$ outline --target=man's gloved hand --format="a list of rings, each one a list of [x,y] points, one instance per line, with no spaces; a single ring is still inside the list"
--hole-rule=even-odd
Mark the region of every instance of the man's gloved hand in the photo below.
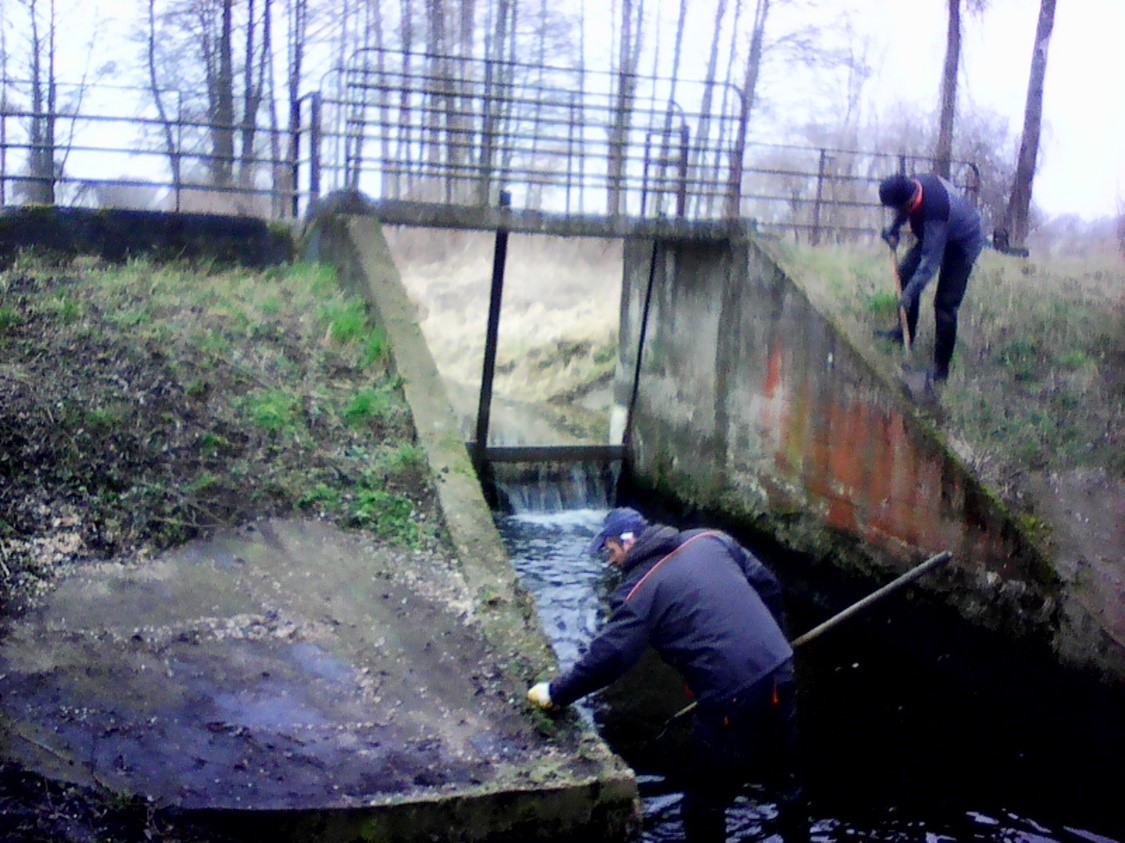
[[[548,682],[540,682],[530,688],[527,693],[528,700],[541,709],[548,710],[555,708],[550,696],[550,686]]]
[[[921,290],[919,286],[909,282],[902,291],[899,302],[900,307],[909,312],[911,308],[915,303],[920,294]]]
[[[899,243],[899,232],[892,227],[887,227],[882,230],[881,237],[888,245],[892,249],[896,249]]]

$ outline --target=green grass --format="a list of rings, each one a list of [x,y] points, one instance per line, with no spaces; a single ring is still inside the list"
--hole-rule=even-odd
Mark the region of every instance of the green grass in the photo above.
[[[43,475],[19,472],[28,482],[59,483],[58,500],[86,501],[88,519],[107,543],[148,541],[159,547],[188,539],[208,528],[266,514],[309,513],[413,547],[442,541],[423,456],[416,446],[399,379],[390,368],[386,335],[372,320],[365,303],[341,289],[333,269],[303,262],[266,271],[167,264],[138,260],[115,266],[79,260],[64,268],[24,256],[17,269],[35,281],[9,296],[0,272],[0,290],[6,290],[0,313],[0,337],[12,370],[35,372],[37,390],[22,390],[20,399],[42,401],[44,409],[27,408],[44,428],[27,435],[42,448],[35,453]],[[62,364],[54,371],[40,372],[52,359]]]
[[[1122,404],[1122,368],[1125,358],[1125,266],[1111,257],[1079,260],[1021,259],[986,251],[975,266],[959,316],[959,335],[950,378],[942,397],[947,426],[967,444],[979,462],[992,465],[994,482],[1027,470],[1044,472],[1103,467],[1119,473],[1125,470],[1125,458],[1115,437],[1125,421]],[[787,246],[785,257],[818,307],[835,318],[862,351],[896,365],[901,359],[901,348],[873,338],[873,331],[895,325],[894,278],[887,249],[873,246],[809,248]],[[925,290],[912,362],[916,366],[929,365],[933,344],[932,296],[937,283],[935,278]]]
[[[20,314],[16,309],[8,307],[0,307],[0,334],[21,324],[23,320]]]
[[[388,416],[396,405],[395,397],[388,389],[364,389],[352,396],[345,407],[342,414],[346,422],[353,427],[358,427],[369,424],[374,420]]]

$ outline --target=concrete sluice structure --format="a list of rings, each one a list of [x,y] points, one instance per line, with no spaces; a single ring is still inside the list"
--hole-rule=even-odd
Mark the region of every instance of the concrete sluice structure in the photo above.
[[[386,557],[321,524],[272,522],[225,533],[142,566],[100,566],[63,580],[42,605],[13,624],[0,647],[0,718],[6,755],[43,774],[153,797],[159,803],[247,830],[258,839],[343,840],[629,840],[639,832],[640,806],[634,772],[576,717],[547,718],[531,711],[522,696],[529,682],[553,672],[556,660],[505,552],[444,389],[375,216],[326,214],[313,220],[307,257],[337,266],[339,277],[371,302],[385,330],[456,551],[454,566],[424,556]],[[617,397],[632,419],[625,490],[758,532],[815,566],[885,582],[934,552],[951,550],[954,562],[916,590],[964,619],[1027,646],[1045,662],[1096,680],[1118,698],[1125,669],[1119,629],[1121,606],[1097,590],[1076,591],[942,442],[933,425],[895,389],[891,375],[857,353],[750,235],[713,231],[690,239],[670,230],[626,239]],[[648,340],[638,368],[635,358],[644,318]],[[625,704],[618,721],[647,722]]]
[[[0,647],[0,746],[6,759],[49,778],[152,799],[155,807],[248,840],[351,841],[616,841],[634,839],[640,830],[640,803],[633,773],[576,714],[548,719],[525,702],[527,684],[555,669],[555,658],[505,552],[434,365],[375,219],[333,217],[312,240],[321,260],[338,265],[342,282],[358,284],[384,324],[455,551],[453,560],[417,552],[370,548],[351,534],[315,521],[271,521],[232,530],[137,565],[102,564],[74,571],[20,617],[8,619]]]

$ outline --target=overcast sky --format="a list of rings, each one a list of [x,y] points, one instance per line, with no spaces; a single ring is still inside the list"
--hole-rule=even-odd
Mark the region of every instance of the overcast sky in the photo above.
[[[1125,33],[1125,0],[1059,0],[1049,52],[1044,101],[1044,124],[1040,145],[1040,169],[1034,184],[1034,200],[1049,216],[1072,213],[1091,219],[1125,212],[1125,53],[1120,42]],[[801,22],[835,18],[843,11],[850,11],[859,36],[870,36],[875,75],[865,88],[865,114],[883,114],[897,102],[910,102],[926,112],[936,112],[946,36],[947,0],[818,0],[819,11],[809,11],[809,0],[800,5]],[[961,109],[979,106],[1009,118],[1013,138],[1021,136],[1031,58],[1040,0],[991,0],[984,16],[962,15],[963,39],[959,99]],[[695,78],[702,78],[717,0],[690,0],[688,31],[697,38]],[[767,94],[790,109],[785,116],[799,121],[799,111],[826,92],[797,89],[789,97],[778,97],[774,89]],[[766,33],[788,26],[786,0],[773,0]],[[673,33],[680,0],[659,0],[667,38]],[[605,0],[585,0],[587,10],[610,4]],[[798,75],[786,69],[786,81],[792,84]],[[578,6],[583,0],[554,0]],[[745,8],[752,8],[752,0],[743,0]]]
[[[1125,52],[1120,44],[1125,31],[1125,0],[1059,0],[1048,60],[1039,171],[1034,186],[1034,201],[1049,215],[1074,213],[1089,219],[1125,212]],[[850,9],[856,26],[871,39],[875,75],[866,88],[866,113],[879,113],[897,102],[908,101],[927,111],[935,111],[945,42],[946,0],[818,0],[825,17]],[[983,17],[965,15],[960,107],[979,105],[1009,118],[1013,138],[1021,133],[1033,38],[1040,0],[993,0]],[[717,0],[690,0],[689,29],[698,42],[690,53],[700,68],[688,72],[701,79]],[[99,8],[101,16],[140,17],[143,3],[74,0],[67,6],[72,34],[82,31],[77,19]],[[590,42],[609,39],[609,25],[597,15],[608,15],[610,0],[584,0],[591,24]],[[672,33],[680,0],[659,0],[665,38]],[[792,118],[804,119],[798,111],[814,99],[798,89],[788,98],[771,97],[792,105]],[[785,25],[786,0],[773,0],[770,22]],[[121,45],[122,65],[135,61],[135,45]],[[578,10],[583,0],[549,0]],[[109,33],[124,31],[124,25],[106,31],[105,42],[122,43]],[[85,50],[74,50],[71,58],[84,57]],[[104,61],[108,54],[103,48],[96,60]]]
[[[1049,52],[1044,99],[1044,128],[1040,151],[1040,170],[1034,185],[1034,201],[1049,214],[1075,213],[1090,219],[1125,212],[1125,53],[1120,42],[1125,33],[1125,0],[1058,0]],[[1031,55],[1040,4],[1037,0],[992,0],[985,16],[964,18],[962,93],[966,99],[1009,117],[1016,138],[1021,134]],[[888,44],[886,59],[872,86],[872,96],[884,100],[913,97],[926,104],[936,101],[945,37],[945,0],[846,0],[847,5],[863,10],[863,21]]]

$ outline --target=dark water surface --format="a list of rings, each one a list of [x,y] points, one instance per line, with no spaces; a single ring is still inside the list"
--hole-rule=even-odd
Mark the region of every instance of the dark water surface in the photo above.
[[[1125,760],[1116,754],[1121,723],[1112,724],[1106,759],[1090,753],[1105,713],[1095,712],[1088,723],[1068,723],[1062,730],[1052,718],[1049,695],[1066,693],[1067,688],[1041,686],[997,662],[994,677],[988,659],[977,652],[979,683],[955,684],[936,674],[927,658],[912,664],[886,646],[886,614],[874,608],[862,620],[848,621],[828,644],[797,651],[800,715],[812,809],[815,841],[1036,841],[1120,843],[1125,822]],[[510,555],[526,587],[535,595],[541,620],[563,667],[570,665],[596,632],[603,616],[602,601],[613,576],[603,561],[584,556],[585,547],[601,523],[602,508],[495,516]],[[637,770],[645,802],[644,843],[681,839],[678,792],[674,782],[631,761]],[[731,840],[781,840],[770,832],[775,810],[765,794],[750,787],[727,817]],[[958,657],[958,648],[976,645],[952,640],[935,661]],[[578,707],[580,716],[598,725],[597,707],[584,700]],[[793,626],[794,636],[825,619],[823,615]],[[994,699],[980,690],[993,684],[1005,687]]]

